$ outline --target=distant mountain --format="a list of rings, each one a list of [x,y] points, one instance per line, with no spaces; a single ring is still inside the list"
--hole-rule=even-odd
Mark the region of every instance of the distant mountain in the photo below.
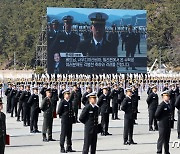
[[[136,23],[136,19],[139,18],[144,18],[144,19],[146,18],[146,14],[139,14],[134,16],[128,15],[121,16],[115,15],[110,14],[107,22],[107,26],[111,26],[113,24],[117,24],[115,25],[120,26],[120,23],[124,24],[122,25],[126,25],[130,24],[135,25]],[[67,11],[69,12],[60,13],[56,15],[48,15],[48,21],[53,21],[51,20],[56,19],[60,21],[61,22],[62,22],[62,18],[67,15],[70,15],[74,17],[74,23],[83,23],[87,22],[88,23],[90,22],[87,15],[73,11]],[[138,24],[142,25],[140,26],[145,26],[146,24],[146,20],[141,20],[140,22],[140,19]]]
[[[89,22],[88,16],[84,14],[78,13],[74,11],[70,11],[62,13],[55,15],[48,15],[50,19],[51,22],[53,19],[57,19],[61,22],[62,22],[62,18],[67,15],[70,15],[74,17],[74,22],[81,22],[79,23]]]

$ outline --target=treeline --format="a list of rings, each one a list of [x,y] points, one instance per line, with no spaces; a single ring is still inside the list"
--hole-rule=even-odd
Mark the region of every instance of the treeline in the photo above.
[[[178,68],[180,65],[180,56],[179,52],[180,46],[180,21],[179,23],[180,15],[180,4],[179,0],[114,0],[44,0],[46,1],[38,0],[1,0],[0,3],[0,69],[14,68],[14,54],[15,52],[16,62],[17,68],[21,69],[26,68],[33,68],[35,63],[35,55],[36,47],[41,29],[42,17],[46,15],[46,8],[51,6],[60,7],[72,7],[103,8],[126,9],[146,9],[148,12],[148,66],[151,66],[155,59],[159,57],[160,49],[162,54],[162,62],[173,68]]]

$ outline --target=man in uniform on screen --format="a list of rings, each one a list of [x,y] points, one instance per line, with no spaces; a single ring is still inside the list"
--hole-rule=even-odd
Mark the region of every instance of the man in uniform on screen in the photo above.
[[[111,43],[108,41],[103,37],[105,33],[105,28],[106,20],[108,19],[108,15],[104,13],[98,12],[93,12],[95,13],[91,13],[88,17],[91,21],[91,31],[93,35],[93,37],[84,41],[80,42],[80,43],[78,46],[77,51],[83,53],[84,56],[94,56],[101,57],[105,56],[116,57],[117,55],[117,53],[113,52],[112,49]]]
[[[119,38],[117,30],[116,32],[116,28],[117,28],[115,24],[113,24],[112,27],[112,32],[110,32],[108,36],[108,40],[112,43],[112,50],[115,54],[116,53],[118,52]]]
[[[133,29],[132,25],[129,25],[128,28],[128,32],[126,34],[124,40],[125,38],[124,42],[125,40],[125,45],[126,55],[127,59],[129,57],[134,58],[135,53],[136,49],[136,39],[134,31],[133,33]],[[132,70],[136,70],[134,66],[134,63],[129,64],[132,66]],[[128,69],[128,67],[125,68]]]
[[[48,41],[48,47],[50,47],[56,38],[56,36],[60,33],[59,29],[60,25],[58,20],[54,19],[50,22],[52,23],[48,23],[48,27],[46,28],[48,28],[47,33],[48,38],[47,43]]]
[[[51,51],[56,52],[73,53],[76,51],[77,46],[80,41],[80,39],[79,35],[75,34],[72,30],[73,17],[69,15],[65,16],[62,19],[64,23],[64,32],[59,33],[56,38],[52,44],[50,48],[50,53]]]

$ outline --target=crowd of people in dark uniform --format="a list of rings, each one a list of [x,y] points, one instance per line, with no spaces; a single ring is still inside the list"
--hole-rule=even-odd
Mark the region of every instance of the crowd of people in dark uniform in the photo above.
[[[39,113],[43,112],[43,118],[42,137],[44,142],[55,141],[52,136],[53,123],[53,119],[58,115],[61,119],[60,151],[62,153],[71,152],[75,152],[72,147],[72,135],[73,131],[72,126],[73,124],[81,122],[85,124],[83,154],[89,153],[89,148],[91,148],[91,153],[96,153],[97,134],[99,133],[103,136],[113,135],[108,131],[110,114],[112,119],[113,120],[119,120],[118,114],[119,110],[124,111],[124,132],[123,136],[125,145],[137,144],[133,139],[133,130],[136,123],[138,111],[138,103],[141,98],[138,91],[140,90],[139,84],[126,84],[126,88],[123,82],[101,82],[95,92],[92,84],[83,85],[77,81],[70,84],[66,82],[62,84],[58,87],[56,83],[52,83],[52,84],[44,82],[41,88],[34,85],[18,85],[9,83],[8,87],[5,91],[5,95],[7,96],[7,113],[10,113],[11,117],[16,117],[18,122],[22,121],[25,127],[30,126],[30,133],[41,133],[38,129],[38,121]],[[157,83],[150,83],[147,92],[148,96],[146,101],[147,103],[149,114],[149,131],[159,131],[159,137],[157,145],[157,153],[162,153],[162,145],[164,145],[165,153],[169,154],[169,141],[171,129],[174,128],[174,121],[176,121],[174,117],[175,106],[180,111],[180,106],[179,83],[173,83],[169,85],[169,83],[164,83],[161,95],[163,101],[159,104],[159,97],[157,91],[158,87]],[[178,110],[178,137],[180,140],[180,113]],[[1,129],[4,128],[3,123],[0,123],[0,133],[2,133]],[[40,103],[39,93],[42,95],[42,102]],[[78,114],[79,110],[83,106],[82,112]],[[65,149],[65,140],[67,140],[67,145]],[[99,119],[101,116],[101,123]],[[1,100],[0,107],[2,104]],[[85,88],[85,90],[81,89]],[[1,115],[0,120],[1,122]]]
[[[141,53],[140,48],[141,33],[138,27],[135,28],[131,25],[125,26],[119,33],[118,27],[113,23],[111,31],[106,31],[106,20],[108,19],[108,15],[104,13],[98,12],[93,12],[88,17],[91,22],[91,26],[86,26],[82,33],[82,36],[80,36],[78,30],[74,31],[72,28],[73,24],[73,17],[69,15],[63,17],[62,20],[64,24],[63,27],[58,20],[54,19],[49,23],[47,28],[48,44],[48,52],[49,64],[48,62],[49,67],[48,72],[57,74],[63,72],[63,67],[65,67],[61,59],[60,53],[72,54],[74,53],[82,53],[83,56],[88,56],[93,57],[91,56],[102,57],[120,57],[118,54],[118,48],[121,36],[122,43],[121,48],[126,51],[126,57],[134,58],[135,53],[137,48],[139,54]],[[135,66],[132,64],[131,66],[133,70],[135,70]],[[117,68],[113,68],[116,70],[113,72],[117,72]],[[60,58],[55,58],[58,56]],[[113,66],[111,70],[112,73]],[[67,55],[72,56],[74,55]]]

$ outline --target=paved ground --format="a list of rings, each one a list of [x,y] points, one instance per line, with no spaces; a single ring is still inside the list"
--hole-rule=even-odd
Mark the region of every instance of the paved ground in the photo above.
[[[110,125],[109,132],[113,134],[112,136],[98,136],[97,154],[156,154],[156,144],[158,136],[158,132],[148,132],[148,121],[147,106],[145,100],[147,96],[144,92],[144,96],[142,96],[139,105],[140,114],[138,116],[138,125],[135,125],[134,132],[134,140],[139,144],[135,145],[129,145],[127,146],[123,145],[123,112],[121,111],[119,112],[119,116],[122,120],[116,120],[114,121],[110,120]],[[29,127],[23,127],[22,123],[16,122],[16,118],[12,118],[7,114],[7,132],[11,137],[11,143],[8,147],[7,145],[5,154],[34,154],[32,153],[41,154],[58,154],[60,149],[59,146],[60,124],[60,120],[58,118],[54,120],[53,134],[53,138],[58,141],[46,143],[42,142],[42,138],[41,134],[29,134]],[[84,127],[82,123],[73,125],[73,138],[72,136],[73,144],[73,149],[77,150],[77,154],[82,153],[83,139],[83,133]],[[176,129],[172,129],[170,144],[170,150],[171,154],[176,154],[180,153],[180,148],[172,148],[172,142],[177,139],[177,134]],[[42,128],[42,115],[40,115],[39,122],[39,130],[43,129]],[[176,123],[174,127],[176,128]]]

